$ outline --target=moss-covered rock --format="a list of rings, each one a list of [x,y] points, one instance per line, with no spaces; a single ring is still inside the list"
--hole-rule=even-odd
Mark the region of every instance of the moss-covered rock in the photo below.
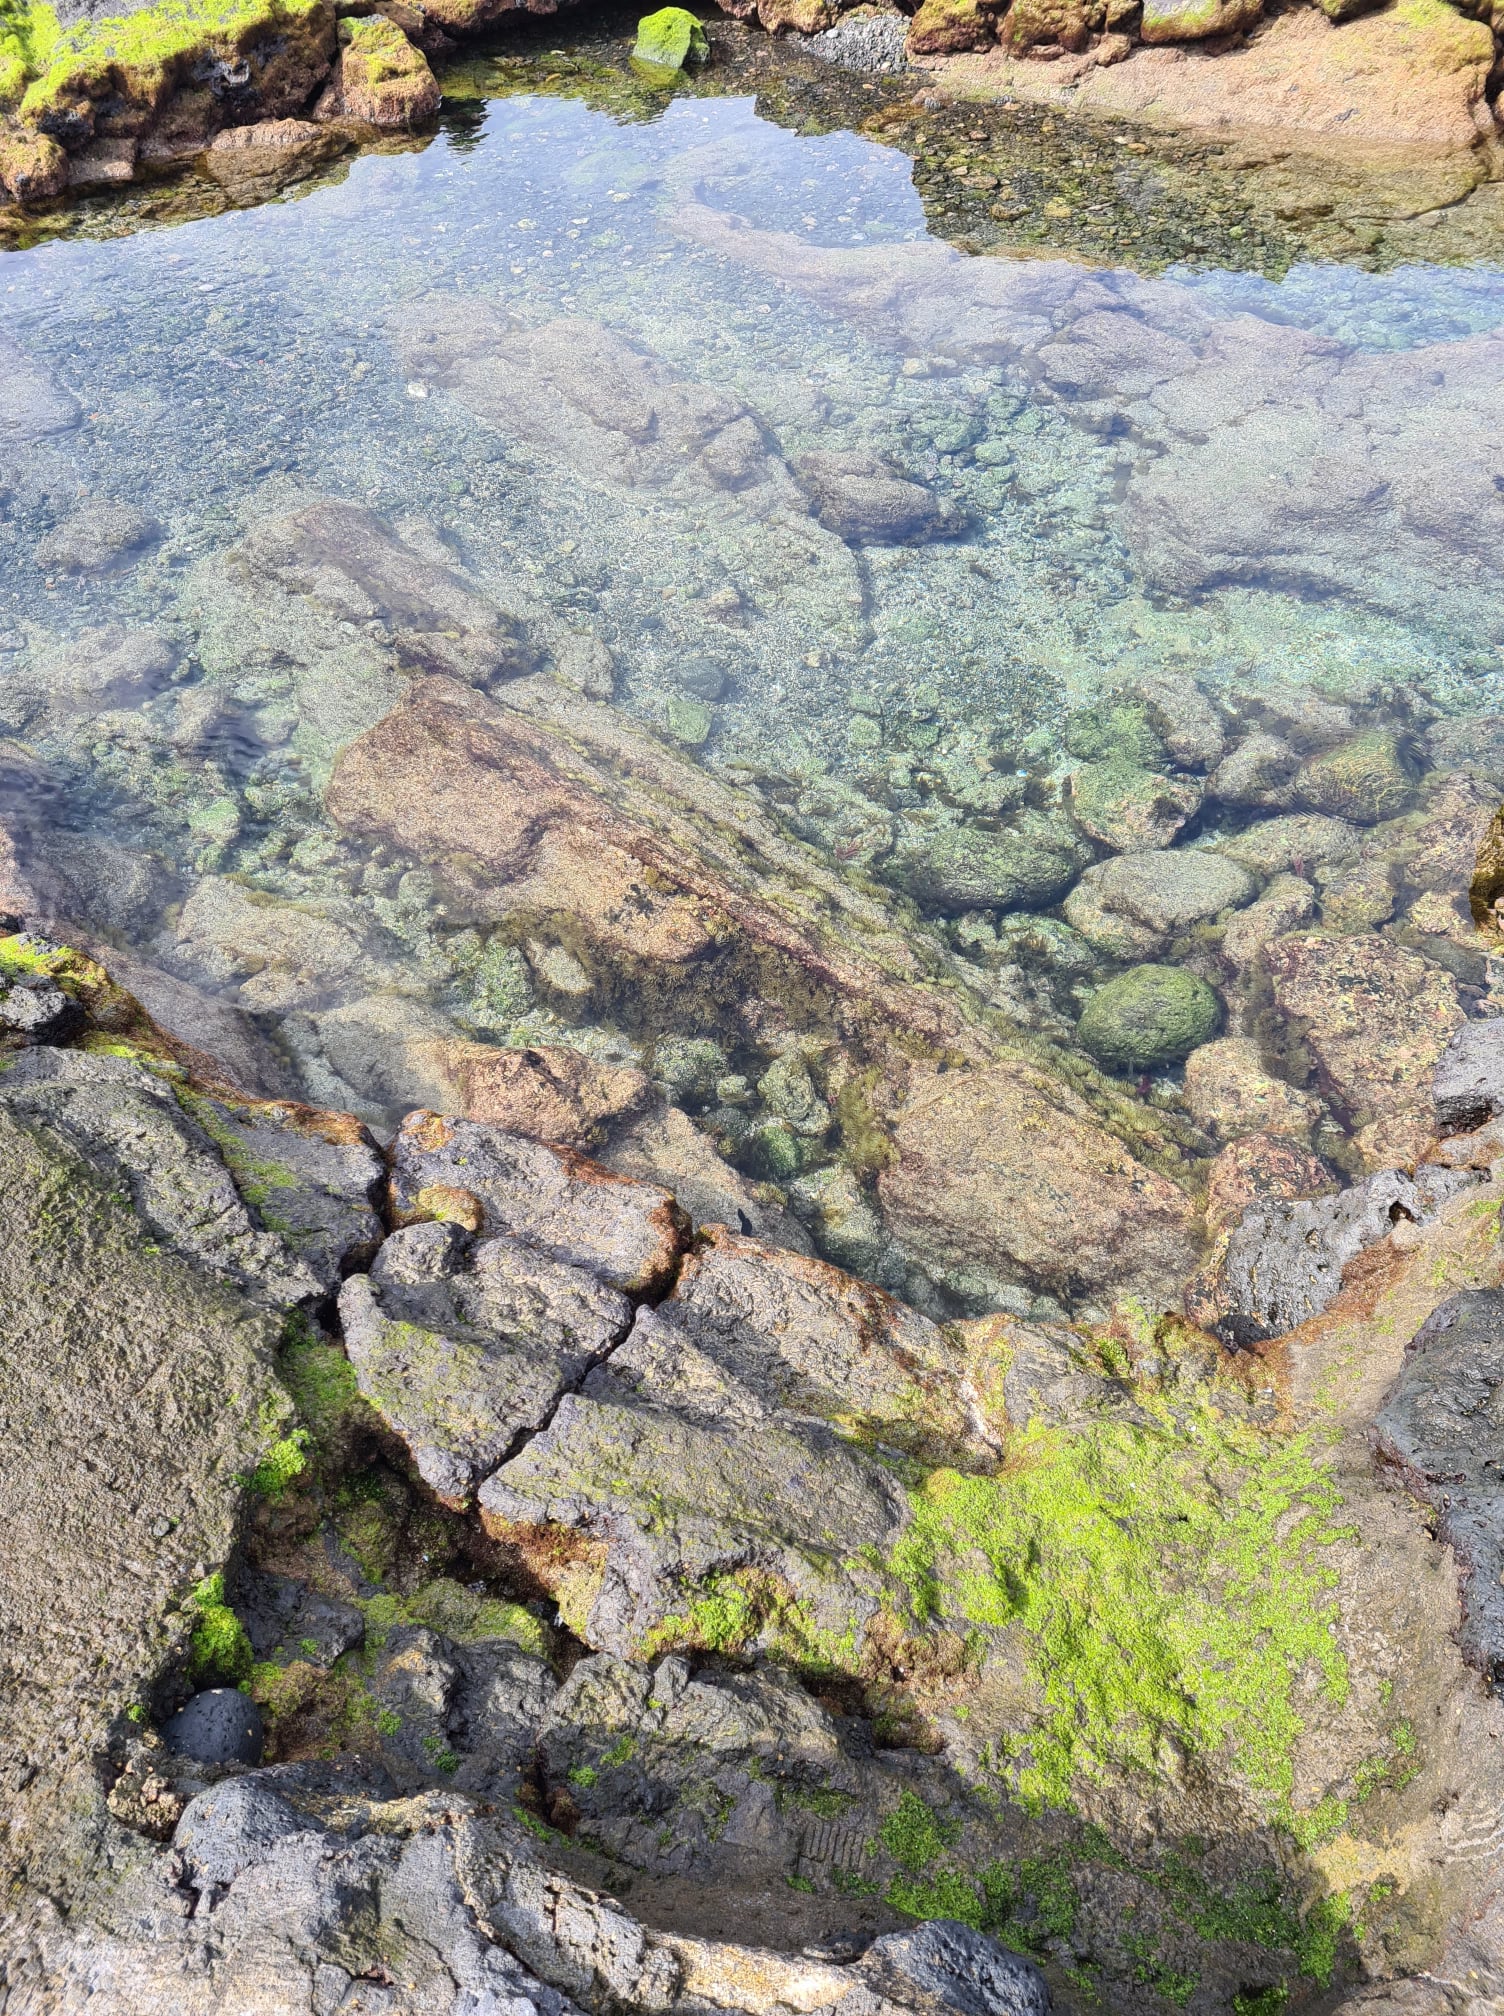
[[[1045,904],[1057,899],[1090,857],[1065,818],[1029,808],[1008,828],[992,832],[964,825],[942,829],[899,851],[890,870],[890,879],[922,902],[948,912]]]
[[[1116,851],[1125,852],[1168,846],[1200,804],[1201,787],[1185,779],[1172,779],[1116,755],[1102,761],[1082,764],[1070,778],[1070,809],[1077,823],[1089,836]]]
[[[340,57],[333,76],[314,113],[319,120],[345,120],[381,129],[407,129],[435,116],[442,95],[426,59],[391,20],[376,15],[339,22]]]
[[[180,92],[198,101],[197,122],[204,136],[226,121],[221,100],[201,88],[202,77],[244,76],[235,96],[236,115],[284,116],[302,108],[327,73],[336,48],[332,0],[159,0],[157,4],[123,19],[82,21],[65,32],[48,36],[44,10],[31,10],[27,35],[16,38],[26,55],[26,86],[19,110],[26,123],[73,149],[97,134],[140,135]]]
[[[923,0],[910,25],[906,47],[911,55],[947,54],[987,47],[995,38],[996,11],[977,0]]]
[[[677,73],[687,65],[703,62],[709,55],[709,44],[702,23],[685,8],[669,6],[639,20],[636,42],[632,54],[635,61]]]
[[[48,136],[24,131],[17,132],[0,131],[0,191],[19,202],[37,201],[60,193],[67,185],[69,173],[67,156],[63,148]]]
[[[1079,1041],[1104,1065],[1117,1070],[1147,1069],[1179,1061],[1218,1033],[1223,1015],[1217,995],[1204,980],[1180,968],[1150,963],[1136,966],[1107,983],[1090,998],[1078,1027]]]
[[[1076,52],[1085,48],[1090,36],[1087,14],[1081,0],[1015,0],[1003,23],[1001,38],[1009,47],[1017,50],[1053,46]]]

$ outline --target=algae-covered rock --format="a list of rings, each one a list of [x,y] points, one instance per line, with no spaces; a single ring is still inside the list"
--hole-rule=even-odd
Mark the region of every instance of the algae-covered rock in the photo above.
[[[1371,825],[1402,812],[1410,798],[1412,785],[1394,735],[1378,730],[1360,735],[1311,759],[1296,773],[1292,789],[1297,800],[1317,813]]]
[[[69,170],[67,152],[47,135],[28,132],[10,132],[0,129],[0,191],[19,202],[39,201],[60,193],[68,184]],[[0,103],[4,97],[3,84],[0,84]]]
[[[340,52],[335,71],[313,114],[320,121],[344,120],[379,129],[408,129],[433,117],[439,109],[442,94],[424,55],[414,47],[393,20],[374,15],[340,21],[338,31]]]
[[[1285,1040],[1304,1047],[1315,1069],[1317,1084],[1358,1131],[1358,1144],[1370,1169],[1414,1158],[1431,1132],[1430,1088],[1435,1066],[1465,1018],[1452,977],[1436,964],[1372,932],[1339,937],[1299,932],[1273,940],[1262,953],[1277,1009],[1286,1022]]]
[[[1081,0],[1014,0],[1002,24],[1001,38],[1009,47],[1022,51],[1038,46],[1056,46],[1074,52],[1084,49],[1090,37],[1087,11]]]
[[[966,826],[945,827],[926,836],[921,842],[900,847],[887,870],[889,878],[924,903],[947,912],[1046,904],[1059,897],[1088,857],[1087,850],[1064,817],[1028,807],[1007,826],[992,831]]]
[[[1186,1061],[1185,1082],[1187,1102],[1194,1117],[1224,1141],[1254,1134],[1282,1136],[1305,1142],[1322,1115],[1321,1102],[1313,1095],[1272,1076],[1263,1066],[1257,1043],[1249,1037],[1227,1036],[1195,1047]]]
[[[1200,40],[1240,32],[1252,27],[1262,15],[1262,0],[1144,0],[1140,32],[1141,40],[1150,44]]]
[[[1220,1027],[1223,1011],[1214,990],[1203,980],[1179,967],[1143,963],[1114,978],[1093,994],[1079,1022],[1077,1036],[1084,1047],[1112,1070],[1144,1070],[1180,1061],[1198,1046],[1211,1040]]]
[[[1118,856],[1087,869],[1065,903],[1066,916],[1073,927],[1107,954],[1121,957],[1160,948],[1173,934],[1194,923],[1248,903],[1256,891],[1253,879],[1238,863],[1205,849],[1157,850]]]
[[[996,9],[977,0],[922,0],[909,26],[906,46],[910,55],[946,54],[986,47],[994,40],[996,25]]]
[[[1081,766],[1070,776],[1070,808],[1073,817],[1087,834],[1117,852],[1167,847],[1201,802],[1201,787],[1188,779],[1172,779],[1115,757]]]
[[[684,8],[665,7],[641,19],[638,24],[637,39],[632,54],[634,60],[669,71],[679,71],[687,65],[702,63],[709,56],[709,44],[702,23]]]

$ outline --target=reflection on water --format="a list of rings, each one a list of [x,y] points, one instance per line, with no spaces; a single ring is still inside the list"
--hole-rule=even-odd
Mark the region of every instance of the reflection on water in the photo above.
[[[1495,562],[1504,530],[1504,275],[1488,270],[1296,268],[1282,284],[1216,272],[1149,280],[1057,260],[968,260],[929,238],[906,156],[845,132],[799,138],[734,99],[676,99],[653,122],[624,125],[570,97],[508,96],[426,152],[368,157],[306,199],[107,243],[55,243],[0,264],[7,385],[0,393],[0,708],[11,846],[33,903],[250,1015],[243,1068],[376,1117],[444,1092],[444,1044],[558,1041],[648,1065],[721,1150],[796,1206],[838,1151],[784,1108],[821,1101],[815,1080],[758,1091],[788,1034],[705,1027],[715,1055],[673,1062],[653,1000],[592,990],[567,932],[496,932],[456,910],[432,872],[330,817],[323,795],[337,756],[427,674],[493,690],[550,668],[777,809],[803,839],[931,919],[979,1002],[1068,1049],[1092,989],[1122,966],[1167,957],[1209,980],[1233,1029],[1263,1011],[1210,919],[1265,904],[1272,934],[1308,919],[1419,949],[1475,1013],[1489,984],[1459,908],[1470,833],[1492,786],[1440,783],[1458,770],[1492,780],[1504,615]],[[1157,861],[1235,862],[1236,874],[1124,891],[1092,863],[1148,849]],[[1191,1108],[1178,1069],[1139,1071],[1108,1045],[1097,1053],[1215,1147],[1221,1123]],[[1362,1111],[1331,1094],[1294,1131],[1351,1167]],[[1416,870],[1419,831],[1446,812],[1452,852]]]

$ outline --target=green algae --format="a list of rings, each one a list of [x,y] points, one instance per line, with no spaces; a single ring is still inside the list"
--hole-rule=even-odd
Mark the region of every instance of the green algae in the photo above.
[[[1335,1641],[1334,1571],[1319,1554],[1345,1535],[1332,1523],[1342,1501],[1306,1435],[1282,1440],[1220,1417],[1205,1403],[1180,1420],[1164,1411],[1141,1426],[1108,1421],[1075,1435],[1031,1427],[1015,1439],[1004,1474],[991,1479],[938,1470],[912,1492],[913,1522],[891,1558],[916,1623],[958,1620],[983,1630],[1021,1629],[1045,1709],[1039,1725],[1000,1760],[1021,1799],[1035,1807],[1070,1807],[1076,1781],[1162,1780],[1177,1753],[1220,1753],[1276,1814],[1287,1813],[1293,1786],[1292,1748],[1304,1725],[1294,1702],[1301,1674],[1314,1667],[1326,1699],[1337,1704],[1347,1696],[1346,1664]]]
[[[359,1602],[366,1620],[368,1649],[376,1649],[393,1629],[401,1625],[419,1625],[433,1630],[461,1646],[493,1640],[505,1640],[542,1657],[548,1652],[547,1634],[540,1620],[520,1602],[477,1595],[449,1577],[439,1577],[406,1596],[382,1594]]]
[[[294,1481],[304,1474],[308,1466],[307,1452],[309,1437],[307,1429],[296,1428],[273,1443],[251,1476],[251,1487],[258,1495],[274,1501],[282,1497]]]
[[[19,101],[24,94],[28,80],[44,69],[61,34],[60,24],[53,7],[43,4],[21,4],[21,0],[0,0],[0,107],[7,107]]]
[[[224,1686],[237,1687],[252,1676],[253,1652],[244,1626],[225,1600],[224,1574],[217,1572],[196,1585],[189,1602],[196,1617],[189,1642],[187,1674],[196,1687]]]
[[[37,124],[64,99],[97,96],[111,88],[133,102],[160,103],[176,68],[214,43],[239,48],[253,39],[319,21],[327,13],[327,0],[157,0],[157,4],[129,17],[81,22],[65,32],[57,32],[55,15],[42,6],[27,10],[32,26],[25,72],[30,79],[20,105],[22,117]],[[211,839],[226,837],[228,814],[219,800],[206,816]],[[45,17],[51,16],[53,33],[48,33]]]

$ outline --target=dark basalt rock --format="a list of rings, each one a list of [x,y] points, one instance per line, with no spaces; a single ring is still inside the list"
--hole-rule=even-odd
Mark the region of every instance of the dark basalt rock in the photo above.
[[[264,1745],[264,1728],[260,1709],[250,1697],[234,1688],[216,1688],[199,1692],[163,1726],[163,1740],[171,1750],[206,1764],[260,1764]]]
[[[1437,1511],[1437,1537],[1452,1548],[1457,1562],[1463,1613],[1460,1641],[1464,1657],[1498,1683],[1504,1683],[1504,1380],[1504,1291],[1483,1290],[1461,1294],[1437,1308],[1408,1346],[1404,1366],[1375,1420],[1374,1440],[1379,1459],[1401,1484]]]

